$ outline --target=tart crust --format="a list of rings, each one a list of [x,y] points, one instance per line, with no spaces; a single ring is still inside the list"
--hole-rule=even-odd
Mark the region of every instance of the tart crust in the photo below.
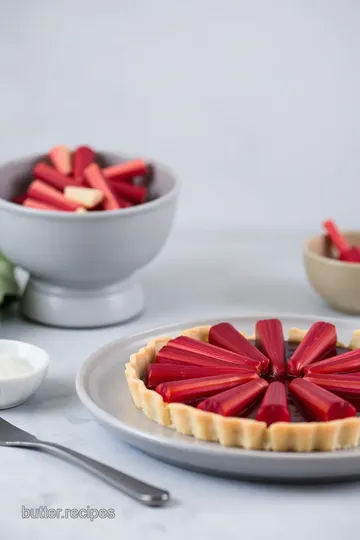
[[[132,398],[136,407],[142,410],[147,417],[166,427],[172,428],[182,434],[192,436],[200,440],[217,442],[224,446],[239,447],[252,450],[287,451],[301,452],[326,451],[357,447],[360,442],[360,416],[325,422],[305,422],[295,423],[277,422],[268,427],[265,423],[252,419],[237,417],[224,417],[219,414],[203,411],[187,405],[178,403],[165,403],[161,395],[153,390],[148,389],[141,379],[149,363],[154,362],[157,352],[173,338],[166,336],[152,340],[137,352],[131,355],[130,360],[125,367],[125,375]],[[207,342],[210,326],[199,326],[184,331],[180,334]],[[288,337],[289,341],[301,341],[306,334],[306,330],[291,328]],[[348,347],[352,349],[360,348],[360,330],[355,330],[350,343]],[[241,332],[248,339],[254,339],[254,336],[248,336]],[[339,346],[344,346],[341,342],[337,342]]]

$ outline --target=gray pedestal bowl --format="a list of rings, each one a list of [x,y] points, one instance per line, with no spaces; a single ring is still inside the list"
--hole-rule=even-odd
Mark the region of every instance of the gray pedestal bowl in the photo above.
[[[142,205],[108,212],[89,212],[85,214],[36,210],[9,202],[15,196],[24,191],[31,180],[31,171],[35,163],[46,156],[36,155],[0,166],[0,250],[14,263],[28,272],[30,277],[21,301],[21,312],[26,317],[44,324],[71,328],[100,327],[125,321],[139,314],[144,306],[143,292],[136,273],[145,266],[160,252],[170,233],[176,212],[179,188],[177,179],[167,168],[160,164],[152,162],[154,170],[150,201]],[[118,163],[130,158],[117,154],[104,152],[100,155],[106,164]]]

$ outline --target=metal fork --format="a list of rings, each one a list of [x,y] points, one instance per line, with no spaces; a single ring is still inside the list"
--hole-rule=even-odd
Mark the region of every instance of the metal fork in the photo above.
[[[0,418],[0,446],[9,446],[40,450],[54,454],[60,457],[65,458],[83,467],[139,502],[148,506],[164,506],[170,499],[170,494],[166,491],[145,483],[133,477],[127,475],[115,469],[61,445],[37,439],[35,436],[27,432]]]

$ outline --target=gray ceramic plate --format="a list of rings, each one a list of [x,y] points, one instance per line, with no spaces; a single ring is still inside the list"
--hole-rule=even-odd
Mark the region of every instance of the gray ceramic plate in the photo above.
[[[145,417],[143,413],[135,408],[131,399],[124,376],[124,365],[128,360],[131,353],[136,351],[150,339],[163,335],[176,335],[183,329],[204,324],[211,324],[226,320],[248,333],[252,333],[257,319],[268,317],[276,317],[282,319],[285,333],[292,326],[307,329],[318,317],[274,314],[258,314],[249,316],[210,319],[179,324],[160,328],[115,341],[105,346],[93,354],[82,366],[77,376],[76,384],[78,395],[83,403],[102,425],[126,442],[156,458],[182,467],[212,474],[235,477],[246,477],[259,480],[283,482],[306,481],[328,481],[341,480],[360,475],[360,449],[339,451],[328,453],[283,453],[245,450],[236,448],[225,448],[218,444],[199,441],[193,438],[179,434],[171,429],[163,427]],[[339,339],[348,343],[355,324],[347,321],[326,318],[337,326]]]

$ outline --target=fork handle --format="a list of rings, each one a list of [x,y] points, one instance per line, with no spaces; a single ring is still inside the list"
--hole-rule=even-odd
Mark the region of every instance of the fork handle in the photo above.
[[[58,444],[45,441],[30,441],[25,443],[21,443],[21,446],[45,451],[67,459],[83,467],[139,502],[148,506],[163,506],[169,501],[170,497],[169,492],[145,483],[137,479],[95,460],[68,448]]]

